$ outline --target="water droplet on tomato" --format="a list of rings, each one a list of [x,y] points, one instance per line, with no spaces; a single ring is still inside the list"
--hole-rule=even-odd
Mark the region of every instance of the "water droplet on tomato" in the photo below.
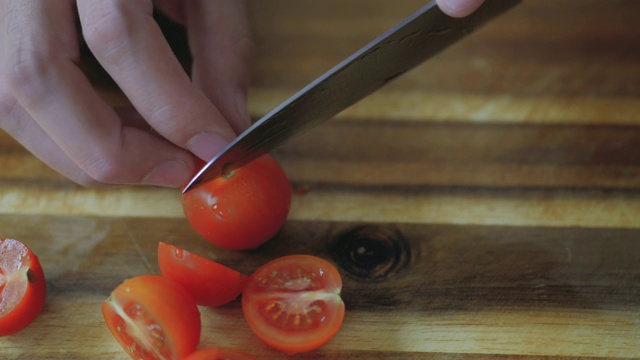
[[[174,251],[174,256],[179,259],[182,259],[184,256],[184,250],[179,248],[175,248]]]
[[[219,203],[215,202],[211,207],[212,210],[215,215],[221,219],[229,219],[231,215],[230,214],[228,210],[228,209]]]

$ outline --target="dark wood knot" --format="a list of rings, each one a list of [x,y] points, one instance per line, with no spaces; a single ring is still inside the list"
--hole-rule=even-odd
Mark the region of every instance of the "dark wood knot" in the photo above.
[[[406,240],[397,229],[367,225],[351,229],[339,235],[330,247],[330,252],[335,262],[346,272],[361,280],[374,281],[379,281],[383,280],[399,269],[405,266],[410,258],[410,249]]]

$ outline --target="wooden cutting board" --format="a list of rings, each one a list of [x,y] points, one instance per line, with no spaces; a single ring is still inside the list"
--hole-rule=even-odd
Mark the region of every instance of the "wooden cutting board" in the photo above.
[[[322,348],[294,359],[437,359],[640,358],[640,90],[639,1],[544,0],[528,2],[316,129],[274,151],[295,186],[290,220],[274,239],[258,250],[246,252],[221,251],[199,238],[183,218],[179,190],[144,187],[108,189],[82,189],[51,171],[3,132],[0,136],[0,236],[19,238],[32,247],[41,260],[48,280],[48,299],[41,315],[30,327],[15,336],[0,338],[0,359],[127,359],[103,323],[99,305],[124,278],[158,271],[156,249],[159,240],[176,244],[248,273],[272,258],[293,253],[315,254],[335,263],[343,276],[347,316],[339,335]],[[415,10],[423,2],[274,0],[249,2],[257,49],[256,73],[250,95],[250,111],[256,119],[375,36]],[[203,308],[203,346],[231,346],[249,350],[262,359],[289,359],[256,340],[243,320],[239,300],[220,308]],[[92,66],[86,67],[107,99],[117,105],[126,102]]]

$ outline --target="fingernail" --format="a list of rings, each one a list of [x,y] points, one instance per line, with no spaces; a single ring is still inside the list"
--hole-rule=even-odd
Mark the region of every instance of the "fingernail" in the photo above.
[[[195,136],[187,144],[187,146],[191,152],[203,160],[208,161],[218,154],[229,142],[216,132],[206,132]]]
[[[184,162],[179,160],[170,160],[162,163],[149,172],[143,181],[143,184],[170,187],[180,187],[187,183],[192,175]]]
[[[462,17],[466,16],[470,14],[478,8],[485,0],[449,0],[440,2],[444,12],[451,16],[458,17]]]
[[[236,104],[237,110],[240,115],[240,119],[243,121],[242,126],[243,131],[251,125],[251,121],[247,105],[247,99],[246,92],[242,90],[238,90],[236,93]]]

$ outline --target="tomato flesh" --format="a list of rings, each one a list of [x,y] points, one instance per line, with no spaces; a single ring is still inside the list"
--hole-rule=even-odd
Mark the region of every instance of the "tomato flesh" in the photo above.
[[[240,295],[248,278],[248,276],[221,264],[173,245],[159,241],[158,252],[158,261],[160,269],[163,275],[181,284],[194,298],[197,304],[203,306],[219,306],[229,303]]]
[[[257,358],[250,354],[240,350],[228,348],[204,348],[206,349],[199,350],[184,359],[187,360],[257,360]]]
[[[14,334],[22,330],[34,321],[40,313],[44,305],[46,294],[46,282],[43,270],[38,259],[27,246],[15,239],[0,239],[0,336],[4,336]]]
[[[289,213],[292,192],[291,185],[285,173],[276,160],[267,155],[265,155],[225,175],[212,180],[186,192],[182,198],[182,205],[186,218],[198,234],[213,244],[226,249],[235,250],[253,249],[261,245],[275,235],[284,224]]]
[[[251,275],[244,290],[242,298],[243,313],[252,330],[256,336],[268,345],[289,354],[313,350],[324,344],[336,335],[344,319],[345,309],[340,293],[342,286],[341,278],[335,267],[325,260],[313,256],[303,255],[292,255],[276,259],[264,265]]]
[[[143,275],[126,280],[113,291],[110,297],[102,304],[102,313],[109,329],[118,342],[133,359],[181,359],[192,353],[199,344],[201,329],[200,314],[194,299],[184,288],[172,280],[162,276],[154,275]]]

